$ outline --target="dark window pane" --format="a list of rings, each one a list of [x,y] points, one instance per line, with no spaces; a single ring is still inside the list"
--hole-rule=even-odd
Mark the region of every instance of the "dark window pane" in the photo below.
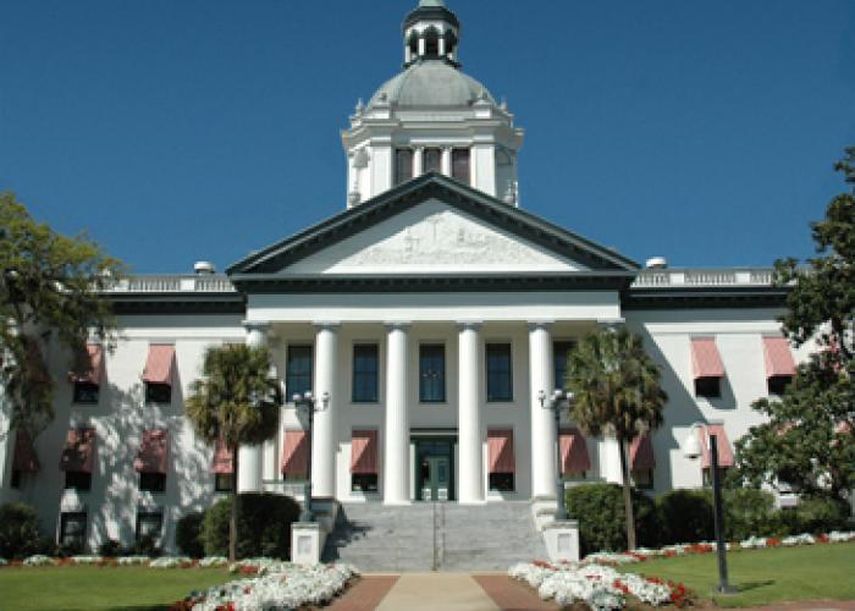
[[[352,491],[377,492],[378,488],[378,478],[377,474],[352,474]]]
[[[302,394],[308,391],[312,390],[312,368],[313,362],[312,347],[304,345],[294,345],[288,347],[287,354],[286,377],[286,388],[288,400],[291,400],[294,394]]]
[[[784,375],[780,376],[773,376],[767,379],[768,394],[780,396],[784,394],[786,387],[792,382],[792,376],[787,376]]]
[[[554,366],[554,383],[556,389],[566,389],[567,356],[576,343],[572,341],[556,341],[553,346]]]
[[[98,385],[86,382],[75,382],[74,387],[73,402],[78,403],[97,404],[99,399],[99,389]]]
[[[215,475],[215,492],[232,492],[234,488],[234,481],[233,474],[229,473],[219,473]]]
[[[654,484],[653,479],[653,469],[644,469],[642,470],[632,470],[632,478],[636,487],[640,489],[652,489]]]
[[[153,383],[145,383],[145,397],[146,403],[157,403],[166,404],[171,403],[171,387],[169,384]]]
[[[12,474],[10,485],[12,489],[20,489],[22,481],[22,471],[18,469],[13,469]]]
[[[720,383],[720,378],[716,377],[703,377],[695,379],[695,397],[717,398],[721,396]]]
[[[166,474],[160,473],[140,473],[140,477],[139,486],[141,491],[146,491],[160,493],[164,492],[166,485]]]
[[[512,386],[511,349],[510,344],[487,344],[486,351],[487,393],[487,401],[511,401],[513,397]]]
[[[420,346],[419,396],[421,402],[442,402],[446,401],[445,392],[445,350],[443,344],[426,344]]]
[[[163,513],[159,512],[138,512],[137,516],[136,533],[136,540],[140,541],[145,538],[157,539],[161,536],[163,521]]]
[[[423,171],[426,173],[432,171],[437,173],[441,172],[441,150],[437,148],[425,148],[423,152]]]
[[[409,149],[396,149],[395,154],[395,185],[400,184],[409,180],[413,177],[413,152]]]
[[[65,471],[65,489],[74,489],[80,491],[90,491],[92,478],[91,473],[79,471]]]
[[[63,512],[60,518],[60,527],[59,542],[61,546],[82,551],[85,544],[87,519],[86,512]]]
[[[510,492],[514,491],[514,473],[489,473],[489,489],[492,491],[503,491]]]
[[[452,153],[452,174],[453,178],[467,185],[471,183],[470,172],[470,153],[469,149],[454,149]]]
[[[376,344],[361,344],[354,346],[353,357],[353,378],[352,401],[357,402],[378,402],[378,348]]]

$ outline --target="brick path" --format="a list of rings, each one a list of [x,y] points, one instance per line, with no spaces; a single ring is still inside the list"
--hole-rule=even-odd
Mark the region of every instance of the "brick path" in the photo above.
[[[743,611],[855,611],[855,601],[832,601],[805,601],[786,603],[780,603],[768,606],[747,608]]]
[[[542,601],[531,589],[524,584],[505,575],[498,574],[494,575],[473,575],[472,577],[503,611],[543,611],[560,609],[557,605],[551,602]]]
[[[369,611],[378,607],[380,603],[399,579],[399,575],[365,575],[346,591],[344,595],[336,600],[327,608],[331,611]]]

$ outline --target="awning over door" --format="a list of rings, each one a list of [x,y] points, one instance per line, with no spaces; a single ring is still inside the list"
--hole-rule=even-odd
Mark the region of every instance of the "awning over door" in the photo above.
[[[378,474],[377,430],[354,430],[352,434],[351,451],[351,473],[363,475]]]
[[[488,471],[491,473],[515,473],[515,460],[513,438],[513,429],[490,429],[488,432]]]

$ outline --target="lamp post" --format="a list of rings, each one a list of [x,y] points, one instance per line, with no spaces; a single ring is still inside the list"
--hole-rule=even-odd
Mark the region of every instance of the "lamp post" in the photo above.
[[[560,411],[561,407],[565,402],[569,404],[573,398],[573,393],[565,391],[561,389],[555,389],[551,395],[548,396],[542,388],[537,395],[542,408],[552,410],[555,424],[556,485],[557,509],[555,520],[559,522],[568,518],[565,503],[564,486],[561,471],[560,426]]]
[[[707,425],[697,422],[692,424],[689,434],[686,439],[683,447],[685,456],[693,460],[701,454],[701,448],[697,433],[698,430],[702,430],[710,453],[711,463],[714,504],[714,526],[716,541],[719,581],[716,591],[724,594],[732,591],[728,582],[728,573],[726,555],[726,546],[724,532],[724,516],[719,468],[717,436],[709,432]]]
[[[311,510],[312,494],[312,445],[314,414],[318,411],[323,411],[329,406],[330,394],[325,391],[318,400],[311,391],[307,390],[303,394],[295,393],[292,398],[295,406],[305,414],[307,419],[307,467],[306,480],[304,484],[304,506],[299,518],[300,522],[312,522],[314,518]]]

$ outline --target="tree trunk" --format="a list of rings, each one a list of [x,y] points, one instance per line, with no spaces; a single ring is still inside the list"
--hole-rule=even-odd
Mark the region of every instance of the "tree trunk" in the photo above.
[[[233,480],[232,499],[230,511],[229,532],[229,561],[234,562],[237,560],[236,555],[236,548],[238,536],[237,528],[238,508],[239,497],[238,492],[238,462],[239,448],[236,446],[231,448],[233,472]]]
[[[617,439],[619,447],[621,466],[622,483],[626,525],[627,543],[628,550],[633,551],[636,547],[636,533],[635,528],[631,494],[630,475],[629,474],[625,440],[618,435]]]

